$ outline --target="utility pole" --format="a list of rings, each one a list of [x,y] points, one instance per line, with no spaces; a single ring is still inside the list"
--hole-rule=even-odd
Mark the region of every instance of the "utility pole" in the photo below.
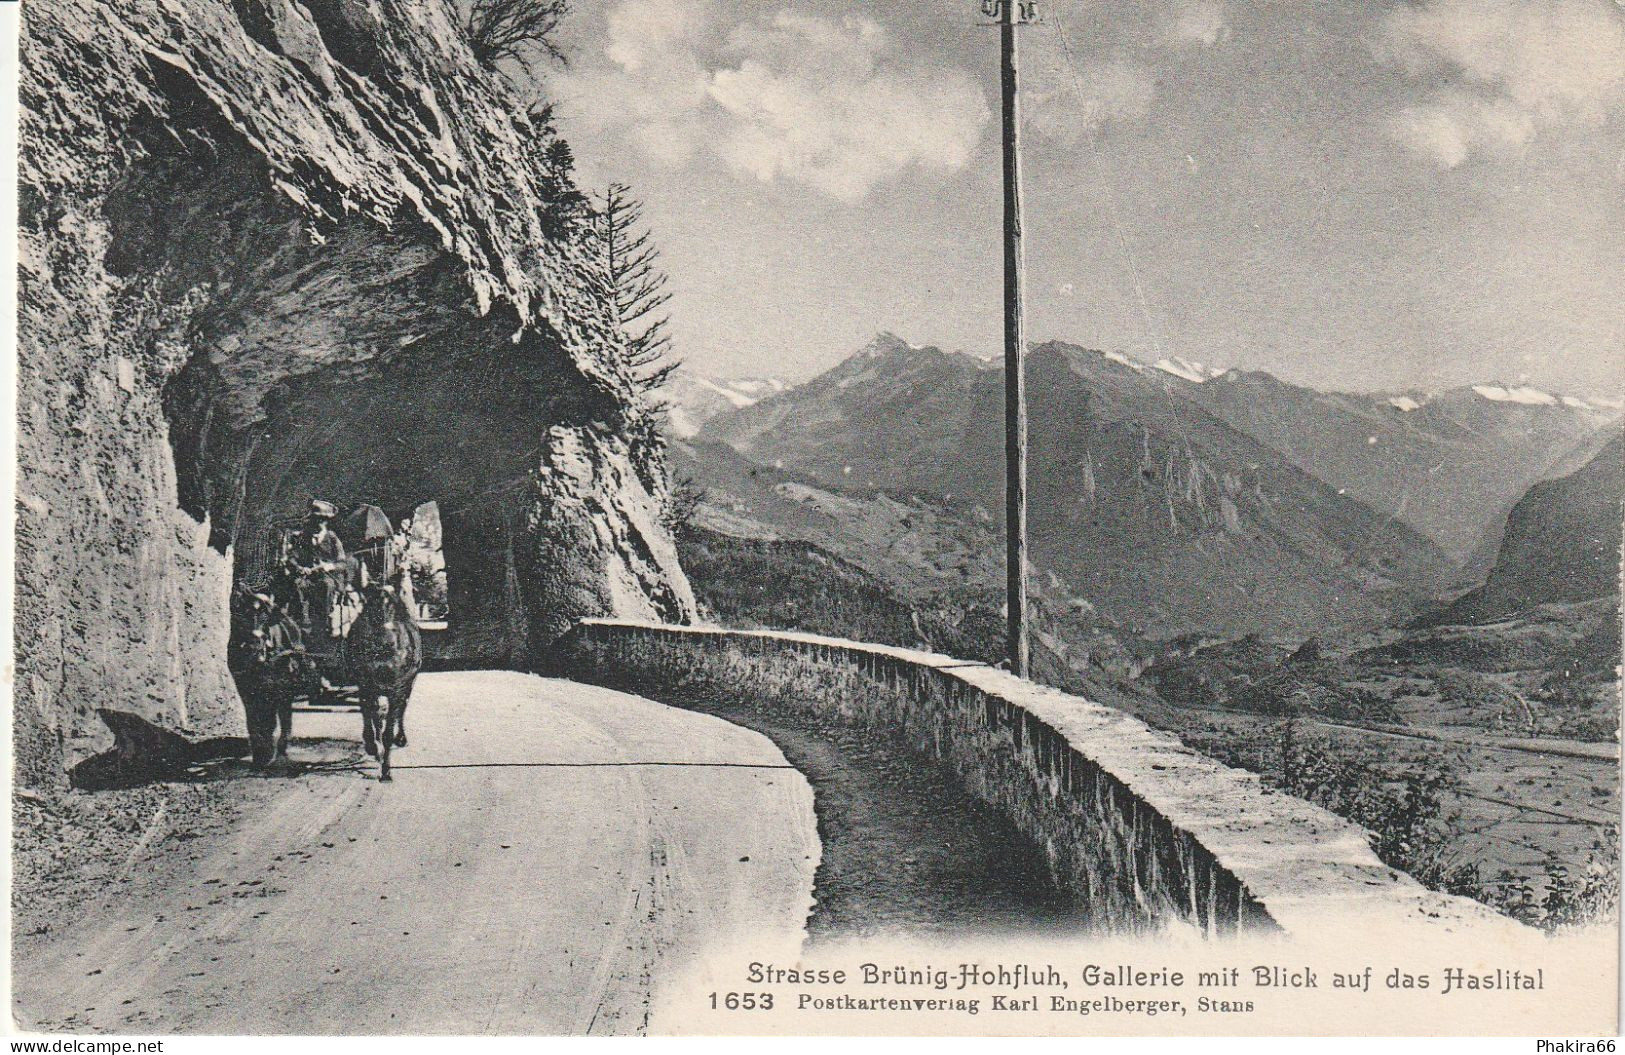
[[[1010,672],[1024,678],[1029,673],[1029,645],[1027,621],[1027,472],[1027,419],[1024,378],[1025,341],[1022,292],[1023,272],[1021,166],[1020,162],[1017,28],[1035,19],[1033,0],[982,0],[983,14],[996,19],[1000,29],[1003,167],[1005,419],[1006,433],[1007,651]]]

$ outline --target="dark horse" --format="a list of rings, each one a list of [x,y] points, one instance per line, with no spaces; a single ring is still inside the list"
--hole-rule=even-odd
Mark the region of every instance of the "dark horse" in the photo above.
[[[364,588],[363,607],[344,639],[343,654],[344,665],[358,686],[363,720],[363,740],[366,753],[381,760],[380,781],[391,781],[390,748],[407,746],[404,715],[422,660],[421,637],[414,618],[394,586],[379,581]]]
[[[302,692],[312,676],[312,662],[304,651],[300,630],[288,615],[269,597],[239,586],[232,595],[231,630],[228,645],[228,666],[243,701],[253,762],[261,768],[286,755],[291,732],[293,699]],[[273,740],[279,721],[282,731]]]

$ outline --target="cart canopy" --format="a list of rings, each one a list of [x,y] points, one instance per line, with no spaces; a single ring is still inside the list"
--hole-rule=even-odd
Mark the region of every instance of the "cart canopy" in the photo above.
[[[383,510],[374,505],[362,504],[343,517],[336,527],[341,540],[350,549],[358,549],[390,538],[393,533],[392,525]]]

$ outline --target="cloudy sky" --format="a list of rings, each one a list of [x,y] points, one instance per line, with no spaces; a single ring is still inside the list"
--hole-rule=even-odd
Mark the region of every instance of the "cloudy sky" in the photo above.
[[[1303,383],[1359,390],[1496,380],[1606,395],[1625,388],[1625,0],[1051,0],[1043,24],[1023,30],[1030,336],[1271,371]],[[885,5],[802,0],[613,0],[581,4],[568,29],[569,67],[546,75],[588,181],[625,180],[643,197],[673,283],[673,336],[693,367],[723,376],[766,373],[800,377],[832,365],[884,328],[916,342],[992,354],[1001,341],[996,31],[982,26],[977,0],[895,0]]]

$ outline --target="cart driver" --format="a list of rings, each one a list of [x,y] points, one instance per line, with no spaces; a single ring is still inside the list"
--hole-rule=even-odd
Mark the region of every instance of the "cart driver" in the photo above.
[[[335,623],[337,608],[345,589],[347,569],[343,544],[330,524],[337,515],[337,508],[330,502],[313,498],[303,524],[290,540],[289,562],[291,571],[312,629],[320,628],[331,637],[336,633]]]

